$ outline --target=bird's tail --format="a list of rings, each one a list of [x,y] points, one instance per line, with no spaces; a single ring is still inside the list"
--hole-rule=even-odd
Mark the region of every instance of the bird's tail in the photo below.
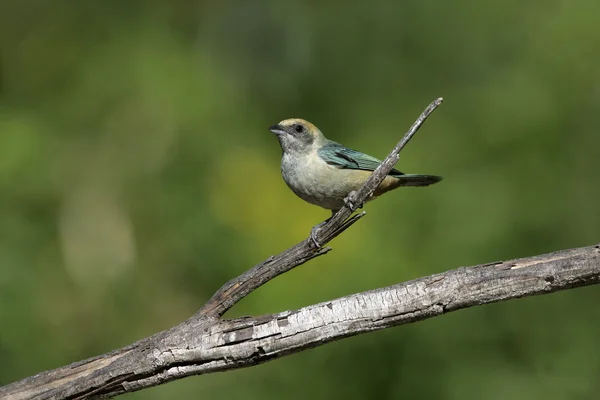
[[[442,180],[442,177],[433,175],[404,174],[397,171],[387,176],[377,189],[374,192],[374,196],[376,197],[388,191],[405,186],[427,186],[438,182]]]
[[[395,178],[399,180],[397,187],[398,186],[428,186],[432,184],[436,183],[442,180],[441,176],[430,175],[408,174],[404,174],[402,175],[391,175]]]

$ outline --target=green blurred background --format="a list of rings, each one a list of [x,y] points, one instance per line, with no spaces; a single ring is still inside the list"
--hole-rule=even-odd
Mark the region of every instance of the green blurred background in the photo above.
[[[191,316],[223,282],[305,238],[311,227],[330,213],[301,201],[289,191],[279,174],[280,147],[266,127],[288,117],[302,117],[318,125],[329,138],[383,158],[429,102],[442,95],[445,100],[402,154],[398,168],[406,172],[444,175],[443,183],[424,189],[404,188],[367,205],[368,216],[332,243],[334,251],[269,283],[236,306],[227,316],[255,315],[286,310],[458,267],[594,244],[600,241],[600,70],[600,3],[596,0],[565,0],[484,2],[472,0],[446,2],[426,0],[356,2],[280,1],[82,1],[0,0],[0,384],[105,352],[172,326]],[[122,397],[131,399],[200,398],[255,399],[403,398],[458,399],[597,399],[600,388],[600,292],[596,286],[551,295],[468,309],[423,322],[351,338],[248,369],[190,378]]]

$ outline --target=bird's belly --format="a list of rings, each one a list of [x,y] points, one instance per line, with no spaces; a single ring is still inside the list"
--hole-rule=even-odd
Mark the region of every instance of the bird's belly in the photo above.
[[[331,166],[319,159],[302,161],[294,160],[284,160],[282,162],[282,174],[286,183],[295,194],[304,200],[310,203],[327,209],[334,210],[341,209],[344,205],[344,199],[350,192],[359,188],[369,174],[364,171],[341,169]]]

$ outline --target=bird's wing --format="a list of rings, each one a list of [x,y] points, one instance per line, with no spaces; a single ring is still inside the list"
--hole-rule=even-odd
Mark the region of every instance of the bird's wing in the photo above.
[[[354,169],[372,171],[376,169],[381,162],[381,160],[363,153],[356,150],[350,149],[336,142],[330,141],[318,150],[318,154],[327,164],[335,166],[341,169]],[[395,176],[403,175],[403,173],[395,169],[391,169],[390,175]]]

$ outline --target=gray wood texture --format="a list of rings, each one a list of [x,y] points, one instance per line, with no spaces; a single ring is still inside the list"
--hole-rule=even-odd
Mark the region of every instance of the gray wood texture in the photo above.
[[[188,376],[251,366],[353,335],[419,321],[463,308],[595,284],[600,281],[600,245],[596,245],[525,258],[470,267],[464,267],[388,287],[353,295],[291,311],[257,317],[228,320],[205,316],[196,316],[175,327],[116,351],[33,376],[0,388],[0,399],[69,399],[104,398],[153,386]]]

